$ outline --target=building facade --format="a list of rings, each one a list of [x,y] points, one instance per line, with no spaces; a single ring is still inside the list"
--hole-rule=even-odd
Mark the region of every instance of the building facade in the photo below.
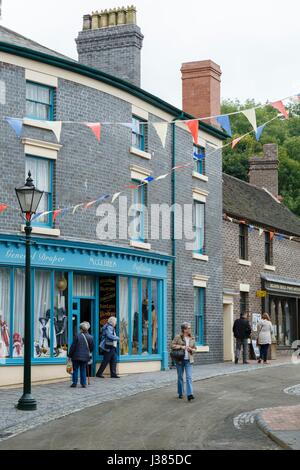
[[[278,165],[277,144],[266,144],[263,157],[254,157],[250,159],[250,184],[224,174],[223,179],[224,212],[223,233],[224,261],[224,360],[233,360],[233,352],[234,348],[232,330],[233,321],[244,311],[248,313],[254,332],[258,318],[264,312],[269,313],[273,324],[278,351],[290,349],[294,341],[299,340],[300,334],[300,220],[283,205],[278,194]]]

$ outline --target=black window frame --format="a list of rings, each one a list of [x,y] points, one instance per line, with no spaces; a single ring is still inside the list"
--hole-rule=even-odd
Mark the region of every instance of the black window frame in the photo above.
[[[240,292],[240,315],[244,314],[245,312],[248,316],[249,297],[249,296],[248,292]]]
[[[268,265],[272,265],[273,263],[273,246],[270,232],[265,232],[265,242],[264,246],[265,256],[265,264]]]
[[[248,226],[245,224],[239,224],[239,259],[244,260],[248,260]]]

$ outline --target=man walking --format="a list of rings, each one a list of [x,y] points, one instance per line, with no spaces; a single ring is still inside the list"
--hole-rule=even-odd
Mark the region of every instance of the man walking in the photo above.
[[[251,334],[251,327],[249,322],[247,319],[247,313],[242,313],[239,319],[235,320],[233,327],[233,332],[236,339],[235,365],[238,363],[242,346],[243,346],[243,363],[248,364],[247,360],[248,354],[248,340]]]

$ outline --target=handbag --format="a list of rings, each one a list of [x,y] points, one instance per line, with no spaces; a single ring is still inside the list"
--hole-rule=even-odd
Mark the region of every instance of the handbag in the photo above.
[[[91,365],[93,361],[92,360],[92,353],[90,351],[89,345],[87,340],[84,334],[82,333],[83,336],[85,340],[89,353],[89,358],[88,365]]]
[[[68,374],[72,374],[73,372],[73,368],[72,361],[69,357],[66,365],[66,371]]]
[[[172,349],[170,353],[171,358],[176,362],[182,362],[184,358],[185,354],[185,350],[183,349]]]

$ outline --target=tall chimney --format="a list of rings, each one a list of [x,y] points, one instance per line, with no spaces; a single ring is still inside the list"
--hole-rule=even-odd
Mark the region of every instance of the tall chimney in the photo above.
[[[278,168],[279,164],[278,155],[278,148],[277,144],[264,144],[263,147],[264,154],[263,157],[253,156],[255,157],[250,158],[249,179],[250,184],[252,184],[258,187],[267,189],[270,192],[276,197],[278,196]]]
[[[92,67],[129,82],[139,87],[141,86],[141,50],[144,37],[136,23],[136,8],[132,5],[131,7],[97,11],[83,17],[83,29],[79,34],[76,40],[78,53],[79,62],[88,66]]]
[[[204,60],[202,61],[190,62],[182,64],[181,70],[182,74],[182,105],[183,111],[192,115],[197,118],[211,116],[215,116],[220,114],[220,94],[221,72],[220,66],[210,60]],[[215,124],[215,120],[206,120],[207,123]]]

